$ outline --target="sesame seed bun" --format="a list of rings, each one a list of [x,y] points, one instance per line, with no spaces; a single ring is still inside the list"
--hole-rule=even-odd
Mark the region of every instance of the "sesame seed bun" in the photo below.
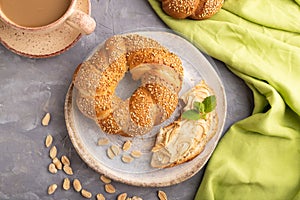
[[[198,20],[205,19],[209,18],[219,11],[222,6],[224,2],[224,0],[162,0],[162,7],[163,11],[174,18],[179,19],[190,18]]]
[[[127,136],[143,135],[152,129],[154,125],[157,125],[169,118],[176,108],[178,103],[178,93],[181,89],[183,77],[183,69],[181,59],[176,55],[152,39],[135,34],[130,35],[116,35],[106,40],[104,44],[97,49],[91,57],[78,66],[73,75],[73,83],[78,92],[76,101],[79,109],[85,116],[95,120],[103,131],[110,134],[117,134]],[[116,95],[115,90],[127,71],[131,73],[133,80],[140,80],[141,84],[128,99],[123,100]]]

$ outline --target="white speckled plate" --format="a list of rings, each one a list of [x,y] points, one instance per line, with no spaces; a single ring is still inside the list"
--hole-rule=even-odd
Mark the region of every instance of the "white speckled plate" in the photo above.
[[[43,58],[55,56],[60,54],[64,52],[73,46],[82,36],[80,32],[66,24],[48,33],[34,33],[18,31],[12,28],[11,28],[1,21],[0,22],[0,42],[8,49],[17,54],[28,57],[35,58]],[[78,0],[76,8],[90,15],[90,0]]]
[[[133,185],[158,187],[159,186],[166,186],[179,183],[191,177],[203,167],[211,155],[217,144],[222,133],[226,114],[226,101],[224,89],[220,79],[211,64],[198,49],[181,37],[172,33],[159,31],[149,31],[145,32],[134,32],[146,36],[156,40],[176,54],[182,59],[185,73],[183,85],[180,95],[181,95],[199,82],[204,79],[209,86],[214,90],[217,98],[217,113],[219,118],[219,122],[217,126],[217,132],[207,145],[203,152],[193,160],[171,168],[161,169],[152,168],[150,165],[151,155],[151,149],[155,141],[155,137],[157,132],[161,126],[156,127],[154,131],[143,136],[132,138],[128,138],[120,136],[110,135],[103,133],[96,123],[82,115],[73,100],[76,98],[77,90],[71,85],[66,96],[65,109],[65,115],[66,123],[70,138],[76,150],[83,160],[92,168],[96,171],[109,177],[117,181]],[[133,145],[129,151],[124,151],[113,159],[109,159],[106,153],[107,148],[113,144],[120,146],[128,139],[131,139]],[[134,82],[127,75],[120,83],[117,89],[117,95],[122,91],[130,94],[138,84]],[[142,150],[142,157],[135,159],[130,164],[122,162],[121,155],[129,155],[131,150]],[[109,138],[110,145],[98,146],[97,142],[99,138]],[[174,115],[166,122],[161,125],[164,126],[173,121],[179,112],[175,111]]]

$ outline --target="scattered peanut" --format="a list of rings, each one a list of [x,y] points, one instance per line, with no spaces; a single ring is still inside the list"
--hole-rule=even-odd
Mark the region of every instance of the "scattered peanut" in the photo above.
[[[100,179],[103,183],[109,184],[107,183],[111,183],[111,179],[110,179],[107,177],[103,175],[102,176],[101,174]]]
[[[56,146],[52,146],[49,152],[49,154],[50,158],[54,159],[57,155],[57,150]]]
[[[108,147],[107,152],[107,156],[111,159],[112,159],[116,156],[115,155],[110,147],[109,149]]]
[[[133,161],[133,158],[131,156],[127,155],[123,155],[122,157],[122,161],[125,163],[129,163]]]
[[[44,126],[48,126],[50,121],[51,115],[50,117],[50,113],[46,113],[42,120],[42,125]]]
[[[86,198],[90,198],[89,199],[92,197],[92,193],[84,189],[81,190],[81,195]]]
[[[57,173],[57,169],[62,169],[68,175],[73,175],[73,171],[70,165],[70,161],[67,156],[63,155],[60,160],[57,157],[57,150],[56,146],[52,146],[49,151],[49,155],[53,162],[49,164],[48,168],[49,172],[53,173],[53,174]],[[82,196],[88,199],[92,198],[92,193],[85,189],[82,189],[82,186],[79,180],[75,178],[73,181],[73,187],[75,191],[80,192]],[[111,184],[111,179],[104,175],[100,175],[100,180],[105,183],[104,188],[107,193],[112,194],[116,192],[116,188]],[[142,154],[139,150],[134,150],[128,155],[122,155],[121,159],[123,162],[128,163],[132,162],[135,158],[139,158]],[[112,159],[120,154],[121,150],[119,146],[115,145],[111,145],[107,150],[107,154],[110,159]],[[117,196],[117,200],[144,200],[138,196],[128,197],[127,193],[123,192]],[[70,189],[71,183],[70,179],[66,177],[63,180],[62,188],[66,191]],[[48,134],[45,139],[45,145],[47,148],[51,146],[53,142],[53,138],[52,135]],[[132,147],[132,141],[128,140],[123,143],[122,150],[127,151]],[[48,186],[48,195],[54,194],[57,189],[57,184],[53,184]],[[46,113],[46,114],[42,120],[42,125],[47,126],[50,121],[50,113]],[[106,138],[99,138],[97,145],[105,145],[109,144],[109,140]],[[167,200],[167,196],[165,192],[158,190],[158,196],[160,200]],[[96,196],[96,200],[105,200],[105,196],[99,192]]]
[[[115,156],[118,156],[120,153],[120,148],[118,146],[114,145],[113,145],[110,147]]]
[[[103,194],[100,193],[96,195],[96,199],[99,200],[105,200],[105,198]]]
[[[139,150],[133,150],[130,155],[135,158],[139,158],[142,154]]]
[[[126,200],[127,198],[127,193],[122,193],[118,195],[117,200]]]
[[[75,191],[80,192],[82,188],[82,186],[79,180],[78,179],[74,179],[73,182],[73,189],[74,187]]]
[[[70,189],[70,182],[69,178],[64,178],[63,183],[63,189],[67,191],[68,190]]]
[[[48,193],[49,195],[53,194],[56,190],[57,188],[57,184],[53,184],[49,186],[48,189]]]
[[[45,145],[47,148],[51,146],[53,141],[53,139],[52,135],[47,135],[45,141]]]
[[[142,198],[137,196],[134,196],[130,199],[135,200],[144,200]]]
[[[54,163],[50,163],[48,167],[49,172],[53,174],[57,173],[57,169]]]
[[[55,157],[52,162],[53,162],[57,169],[60,170],[62,169],[62,164],[60,160],[56,157]]]
[[[67,156],[63,155],[61,158],[61,160],[62,164],[66,166],[70,166],[70,161]]]
[[[165,192],[160,190],[158,192],[158,196],[160,200],[167,200],[167,196]]]
[[[109,144],[109,140],[106,138],[102,138],[98,139],[98,143],[97,141],[98,146],[106,145]]]
[[[125,151],[129,150],[132,144],[133,143],[129,140],[127,140],[123,145],[122,149]]]
[[[112,194],[116,192],[116,190],[114,186],[110,184],[106,184],[105,187],[105,191],[108,193]]]
[[[67,165],[63,166],[63,171],[68,175],[73,175],[73,171],[71,167]]]

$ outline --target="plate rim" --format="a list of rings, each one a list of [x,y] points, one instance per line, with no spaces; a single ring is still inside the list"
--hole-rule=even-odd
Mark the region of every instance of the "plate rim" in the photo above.
[[[65,119],[68,132],[72,143],[75,149],[84,162],[91,168],[95,171],[106,175],[110,178],[116,181],[136,186],[149,187],[161,187],[173,185],[177,184],[186,180],[190,178],[200,171],[207,163],[209,159],[214,151],[222,135],[225,123],[227,111],[227,106],[226,95],[225,91],[224,86],[216,70],[209,61],[206,56],[204,59],[211,65],[211,69],[215,74],[217,79],[220,84],[223,98],[224,102],[224,119],[219,119],[219,123],[221,123],[220,129],[218,131],[213,137],[217,137],[214,144],[213,143],[212,149],[206,157],[202,160],[200,160],[191,167],[188,172],[182,173],[180,177],[177,176],[171,180],[161,180],[149,182],[144,180],[133,180],[125,179],[121,177],[114,174],[112,169],[111,172],[100,165],[102,164],[98,162],[94,156],[89,153],[88,149],[84,148],[84,146],[80,140],[80,136],[77,135],[75,130],[76,130],[72,116],[74,112],[72,108],[73,94],[74,85],[71,83],[66,94],[64,110],[65,114]],[[184,38],[174,32],[154,31],[138,31],[127,33],[125,34],[138,34],[144,32],[152,32],[159,33],[163,32],[165,33],[172,34],[185,40],[191,45],[195,48],[201,53],[199,49],[189,42]],[[80,141],[80,143],[77,142]]]

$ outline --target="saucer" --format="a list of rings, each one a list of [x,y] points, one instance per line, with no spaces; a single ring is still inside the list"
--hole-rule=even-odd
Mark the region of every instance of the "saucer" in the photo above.
[[[74,46],[76,42],[80,39],[82,35],[79,30],[72,28],[65,23],[59,28],[47,33],[34,33],[19,31],[7,26],[7,25],[0,20],[0,42],[8,49],[17,54],[28,57],[33,58],[43,58],[55,56],[60,54]],[[91,9],[90,0],[78,0],[76,8],[88,14],[90,14]]]

